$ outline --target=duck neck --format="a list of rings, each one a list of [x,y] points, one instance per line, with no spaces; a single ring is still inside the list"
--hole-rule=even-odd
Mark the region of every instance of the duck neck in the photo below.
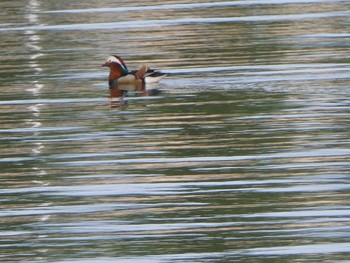
[[[113,83],[114,81],[122,76],[123,76],[123,71],[121,66],[117,63],[113,63],[115,62],[111,63],[110,68],[109,79],[109,83]]]

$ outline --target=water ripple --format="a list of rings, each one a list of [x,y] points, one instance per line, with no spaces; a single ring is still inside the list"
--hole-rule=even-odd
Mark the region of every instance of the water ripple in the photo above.
[[[239,17],[222,17],[200,18],[185,18],[175,19],[153,20],[144,20],[121,22],[95,23],[75,24],[62,25],[38,26],[20,27],[0,28],[0,32],[5,31],[15,31],[32,30],[39,31],[48,30],[52,31],[59,30],[102,30],[121,29],[144,28],[150,27],[173,26],[178,25],[201,24],[228,23],[241,23],[243,22],[268,23],[280,21],[296,21],[308,19],[308,20],[324,18],[344,17],[348,16],[350,12],[345,11],[341,12],[310,13],[298,14],[276,15],[245,16]]]
[[[258,1],[249,0],[245,1],[234,1],[206,3],[205,2],[201,3],[172,4],[157,5],[151,6],[136,6],[122,7],[112,8],[114,7],[104,8],[68,9],[63,10],[43,11],[38,13],[46,13],[50,14],[61,13],[84,13],[113,12],[123,12],[146,11],[162,10],[193,9],[201,9],[219,7],[241,6],[258,5],[275,5],[298,4],[308,4],[327,3],[327,0],[276,0],[260,0]],[[331,2],[346,2],[346,0],[334,0]]]

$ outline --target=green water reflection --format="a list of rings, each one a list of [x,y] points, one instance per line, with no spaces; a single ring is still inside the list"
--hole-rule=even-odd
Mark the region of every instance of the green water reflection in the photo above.
[[[117,6],[112,2],[85,1],[81,3],[69,1],[49,2],[30,0],[0,3],[3,21],[0,27],[2,53],[0,69],[0,163],[1,167],[0,188],[0,260],[6,262],[232,262],[338,261],[347,260],[349,243],[349,97],[348,35],[346,29],[349,5],[347,1],[236,1],[205,3],[201,0],[178,4],[167,0],[160,3],[119,1]],[[109,54],[120,54],[132,69],[143,63],[168,72],[168,77],[154,88],[162,92],[145,96],[130,93],[121,104],[108,102],[107,73],[99,66]]]

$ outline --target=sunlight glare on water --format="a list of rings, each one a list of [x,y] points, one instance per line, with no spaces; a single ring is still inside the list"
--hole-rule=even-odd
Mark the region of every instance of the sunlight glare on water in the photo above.
[[[235,262],[286,262],[344,262],[348,260],[350,244],[349,173],[350,112],[349,91],[349,1],[302,0],[190,1],[83,1],[67,1],[17,0],[0,2],[1,17],[0,30],[2,50],[0,68],[1,201],[0,262],[7,262]],[[132,70],[144,63],[169,74],[160,84],[146,86],[149,91],[140,94],[131,92],[124,99],[116,98],[109,102],[108,71],[100,66],[110,54],[121,55]]]

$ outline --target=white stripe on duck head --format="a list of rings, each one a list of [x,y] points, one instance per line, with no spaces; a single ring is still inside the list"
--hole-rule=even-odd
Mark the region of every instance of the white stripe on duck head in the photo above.
[[[123,75],[125,75],[129,73],[129,71],[123,59],[119,56],[115,55],[112,55],[108,57],[105,62],[106,64],[114,62],[119,64],[121,67]]]

